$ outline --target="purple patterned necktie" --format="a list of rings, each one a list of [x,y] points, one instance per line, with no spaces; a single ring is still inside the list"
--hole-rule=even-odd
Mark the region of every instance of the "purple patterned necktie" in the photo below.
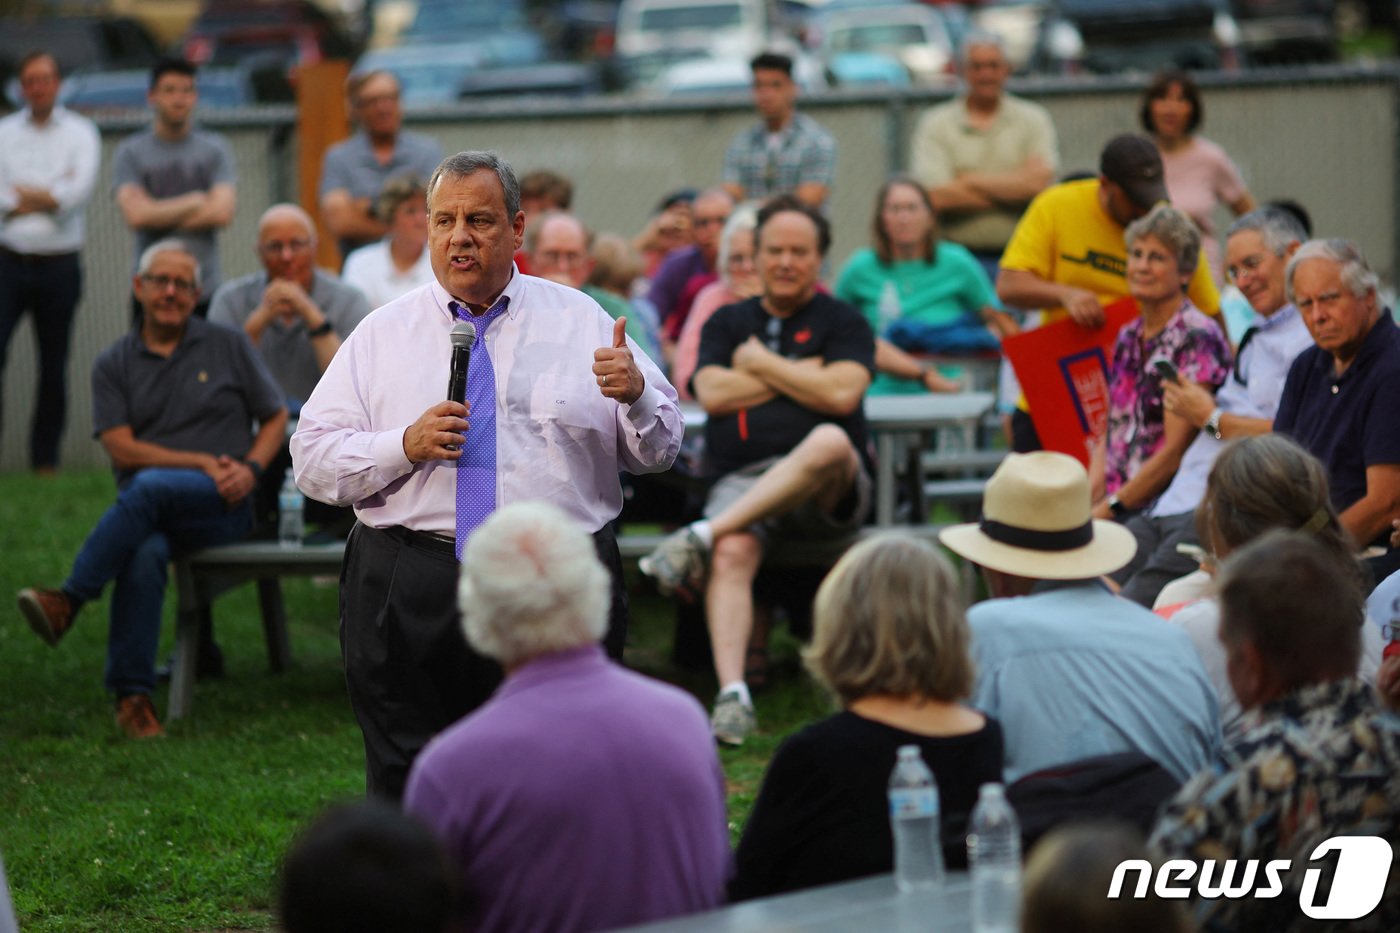
[[[461,457],[457,460],[455,553],[460,562],[467,537],[496,509],[496,396],[493,366],[485,344],[486,333],[492,322],[508,309],[509,298],[503,295],[481,316],[472,315],[465,306],[453,301],[449,306],[458,319],[472,321],[476,328],[476,337],[470,355],[465,399],[469,405],[469,428],[465,435]]]

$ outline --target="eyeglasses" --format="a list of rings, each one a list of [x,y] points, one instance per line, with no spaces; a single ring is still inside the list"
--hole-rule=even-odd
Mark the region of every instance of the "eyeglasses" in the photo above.
[[[177,293],[191,295],[197,292],[198,285],[193,281],[186,279],[164,275],[143,274],[141,277],[143,281],[154,287],[159,291],[163,292],[173,287]]]
[[[289,251],[294,254],[298,254],[304,252],[310,248],[312,242],[308,239],[297,239],[286,242],[278,241],[271,241],[259,245],[259,251],[266,256],[278,256]]]
[[[782,334],[783,322],[782,318],[770,317],[766,323],[765,331],[766,341],[769,349],[776,353],[782,354],[781,338]]]
[[[1236,283],[1247,274],[1251,276],[1258,274],[1260,268],[1267,258],[1265,254],[1259,253],[1244,258],[1238,265],[1230,265],[1226,271],[1227,277],[1232,283]]]

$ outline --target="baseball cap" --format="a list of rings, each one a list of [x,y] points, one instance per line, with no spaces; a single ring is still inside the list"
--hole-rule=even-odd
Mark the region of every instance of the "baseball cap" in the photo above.
[[[1142,208],[1150,208],[1160,201],[1168,200],[1161,157],[1154,143],[1144,135],[1124,134],[1113,138],[1102,150],[1099,169],[1103,176],[1121,187],[1132,201]]]

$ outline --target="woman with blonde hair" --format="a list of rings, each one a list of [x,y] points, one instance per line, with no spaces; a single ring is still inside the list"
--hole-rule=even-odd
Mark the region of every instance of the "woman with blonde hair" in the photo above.
[[[969,651],[970,636],[953,569],[932,545],[902,533],[885,533],[861,542],[844,555],[819,588],[814,609],[814,636],[803,657],[811,674],[835,695],[843,710],[790,736],[774,754],[738,848],[736,875],[730,895],[739,900],[891,871],[893,842],[888,818],[887,783],[900,745],[917,745],[938,782],[946,860],[952,865],[964,864],[963,833],[980,784],[1002,780],[1002,736],[999,724],[963,703],[972,688],[974,670]]]

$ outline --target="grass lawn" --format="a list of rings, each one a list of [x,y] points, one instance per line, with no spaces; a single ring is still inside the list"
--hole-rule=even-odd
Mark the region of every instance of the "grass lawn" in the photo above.
[[[193,716],[171,726],[166,741],[130,742],[118,734],[101,680],[106,628],[106,600],[85,607],[74,629],[55,651],[33,636],[15,608],[13,593],[27,585],[58,586],[84,538],[115,493],[109,473],[91,470],[43,480],[22,474],[0,476],[0,593],[7,607],[0,617],[0,846],[22,929],[29,933],[129,933],[274,929],[272,910],[279,857],[298,828],[328,803],[363,793],[362,745],[346,700],[338,651],[336,588],[297,578],[284,581],[294,662],[287,675],[270,675],[252,586],[227,594],[215,604],[215,627],[227,660],[227,678],[197,685]],[[785,734],[829,710],[826,701],[797,669],[795,643],[779,634],[774,641],[775,665],[784,675],[757,699],[764,732],[742,749],[720,752],[729,779],[731,831],[736,838],[773,749]],[[712,675],[680,671],[670,661],[672,606],[641,590],[634,594],[629,664],[689,688],[707,704],[714,690]],[[173,589],[166,602],[164,658],[173,635]],[[163,713],[166,701],[163,687],[154,699]]]

